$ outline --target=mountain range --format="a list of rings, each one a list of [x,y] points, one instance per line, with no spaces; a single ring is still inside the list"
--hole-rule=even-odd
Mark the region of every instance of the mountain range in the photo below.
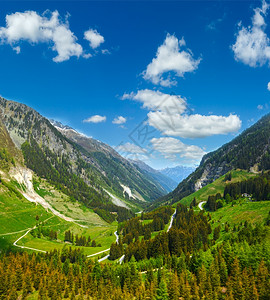
[[[170,178],[179,184],[181,182],[192,173],[195,169],[195,167],[189,167],[178,165],[180,166],[173,167],[169,167],[159,170],[159,172],[166,176]]]
[[[55,121],[50,121],[31,108],[20,103],[0,98],[0,107],[1,147],[5,148],[14,161],[13,169],[22,168],[33,171],[34,175],[44,179],[70,197],[72,201],[78,201],[89,207],[97,210],[102,216],[102,210],[109,211],[119,210],[119,206],[125,209],[137,210],[168,192],[157,179],[146,173],[137,166],[122,157],[111,147],[97,140],[82,135],[72,128]]]

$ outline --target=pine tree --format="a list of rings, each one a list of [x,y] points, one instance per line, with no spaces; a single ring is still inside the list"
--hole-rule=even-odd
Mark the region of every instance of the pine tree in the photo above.
[[[8,300],[17,300],[18,296],[17,292],[15,287],[13,285],[13,287],[9,293]]]
[[[156,299],[159,300],[166,300],[170,299],[168,297],[167,285],[164,279],[161,279],[161,280],[158,287],[157,292]]]
[[[258,268],[257,277],[257,283],[260,299],[267,299],[267,298],[270,294],[270,287],[269,274],[266,266],[264,261],[261,261],[261,262]]]
[[[66,275],[68,275],[70,266],[70,260],[68,259],[66,259],[63,265],[63,273]]]
[[[242,280],[241,279],[241,273],[240,269],[239,262],[238,258],[235,258],[235,259],[232,266],[231,275],[232,287],[234,298],[238,300],[242,300],[243,298],[244,293]]]
[[[173,273],[175,274],[172,274],[168,290],[169,298],[171,300],[178,300],[180,295],[178,288],[178,278],[177,273]]]

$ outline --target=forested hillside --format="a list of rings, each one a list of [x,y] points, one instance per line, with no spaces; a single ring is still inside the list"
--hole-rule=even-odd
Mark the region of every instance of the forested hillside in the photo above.
[[[268,299],[270,288],[269,260],[270,254],[269,239],[269,218],[258,224],[243,222],[237,225],[229,224],[225,227],[217,221],[212,220],[211,216],[202,212],[198,214],[179,205],[177,215],[171,232],[157,235],[154,239],[149,241],[142,240],[139,247],[132,242],[126,250],[129,262],[122,265],[116,264],[109,265],[90,260],[79,250],[74,251],[66,246],[62,251],[52,251],[46,254],[9,253],[1,254],[0,267],[0,293],[3,298],[16,299],[20,294],[25,299],[78,299],[83,299],[89,297],[93,299],[179,299],[253,299]],[[210,235],[211,227],[215,228]],[[145,254],[140,257],[139,252]],[[226,235],[226,239],[221,237]]]
[[[156,203],[164,203],[168,201],[173,203],[178,201],[206,185],[212,182],[229,171],[235,169],[239,169],[255,171],[268,170],[270,169],[270,115],[266,115],[255,124],[246,130],[230,142],[224,145],[214,152],[209,153],[204,156],[199,166],[190,176],[180,183],[175,190],[164,197],[159,199]]]
[[[91,208],[95,209],[98,214],[108,222],[112,222],[115,217],[109,212],[117,212],[121,220],[132,216],[128,209],[135,210],[144,205],[145,201],[152,201],[165,193],[163,189],[158,183],[151,180],[107,145],[79,134],[71,129],[74,135],[67,137],[58,130],[45,118],[31,108],[19,103],[0,98],[2,134],[7,136],[5,144],[7,151],[12,151],[13,159],[20,160],[20,166],[25,165],[32,170],[40,177],[46,179],[58,189],[69,196],[72,201],[78,201]],[[132,193],[132,197],[124,192],[127,187]],[[116,202],[111,194],[120,197]]]

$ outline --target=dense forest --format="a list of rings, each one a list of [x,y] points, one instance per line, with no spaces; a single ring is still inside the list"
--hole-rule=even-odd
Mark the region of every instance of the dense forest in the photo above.
[[[146,236],[146,229],[151,228],[151,233],[155,229],[151,226],[154,222],[155,216],[152,223],[141,226],[137,218],[128,221],[126,227],[123,228],[123,236],[124,234],[123,243],[127,244],[125,251],[125,261],[129,261],[133,255],[137,261],[153,257],[157,257],[160,255],[178,255],[190,253],[194,250],[207,249],[210,244],[210,241],[208,237],[211,232],[211,227],[206,216],[201,211],[199,214],[195,214],[193,210],[186,207],[178,203],[176,216],[172,227],[169,232],[161,231],[154,238],[150,239]],[[139,240],[139,235],[141,235],[144,234],[143,238]],[[168,206],[167,210],[173,209]],[[168,223],[169,219],[165,222]]]
[[[268,224],[254,226],[246,222],[228,229],[232,231],[231,238],[216,245],[211,242],[212,246],[208,248],[208,242],[204,243],[207,247],[200,247],[196,241],[199,234],[191,234],[193,241],[192,245],[186,244],[179,253],[170,250],[170,244],[166,245],[167,250],[152,254],[150,258],[136,261],[133,255],[128,262],[121,265],[114,263],[100,263],[86,258],[82,251],[64,247],[62,251],[52,251],[46,254],[8,253],[2,253],[0,261],[0,299],[17,299],[21,294],[21,299],[27,299],[31,294],[36,299],[128,299],[165,299],[169,300],[184,299],[248,299],[252,300],[269,299],[270,291],[270,250],[264,243],[266,234],[269,229]],[[174,226],[174,230],[170,231],[167,237],[170,240],[170,233],[185,232],[187,237],[191,230],[191,224],[198,226],[198,230],[202,230],[208,224],[201,215],[196,216],[183,208],[179,207],[183,211],[178,213]],[[161,247],[166,237],[163,233],[156,241],[162,241]],[[201,228],[200,222],[204,224]]]
[[[235,204],[235,200],[240,199],[247,199],[250,201],[270,201],[270,173],[263,173],[260,175],[243,181],[232,183],[227,183],[224,190],[223,197],[219,192],[215,195],[210,195],[204,207],[206,209],[210,211],[215,211],[219,208],[223,207],[226,204],[230,203]],[[225,176],[225,180],[230,180],[230,173]]]

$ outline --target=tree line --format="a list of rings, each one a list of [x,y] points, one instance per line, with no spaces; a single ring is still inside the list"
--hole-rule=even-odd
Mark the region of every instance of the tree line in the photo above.
[[[87,258],[81,250],[64,247],[62,251],[52,251],[45,254],[35,253],[29,254],[25,252],[10,253],[2,253],[0,257],[0,299],[27,299],[32,296],[36,299],[110,299],[114,300],[129,299],[165,299],[169,300],[184,299],[195,299],[254,300],[269,299],[270,291],[270,250],[263,240],[249,240],[248,234],[239,233],[250,224],[244,224],[235,228],[234,236],[239,235],[240,239],[229,239],[212,248],[195,250],[177,255],[168,253],[159,255],[151,258],[138,261],[133,256],[128,263],[122,265],[116,264],[99,263]],[[192,214],[186,215],[183,219],[193,218]]]
[[[77,246],[94,247],[101,247],[101,243],[97,244],[95,240],[91,240],[91,238],[89,235],[88,237],[81,235],[80,237],[78,234],[74,235],[70,230],[66,231],[65,232],[64,242],[68,242]]]

